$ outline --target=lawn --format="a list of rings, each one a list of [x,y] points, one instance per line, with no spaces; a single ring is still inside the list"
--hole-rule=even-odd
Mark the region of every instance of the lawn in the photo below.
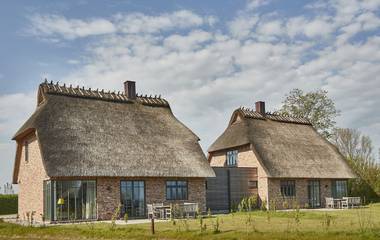
[[[72,240],[77,239],[319,239],[380,239],[380,204],[374,204],[362,209],[357,209],[340,211],[318,212],[300,212],[296,211],[286,212],[267,212],[257,211],[249,213],[237,213],[225,215],[220,215],[216,217],[210,217],[203,219],[203,230],[201,230],[199,219],[193,220],[177,220],[174,222],[155,223],[156,234],[152,235],[150,231],[150,224],[130,225],[119,225],[113,228],[112,224],[98,223],[56,226],[52,227],[24,227],[7,223],[0,223],[0,239],[68,239]]]
[[[18,200],[18,196],[13,194],[11,195],[0,195],[0,215],[11,214],[17,214]]]

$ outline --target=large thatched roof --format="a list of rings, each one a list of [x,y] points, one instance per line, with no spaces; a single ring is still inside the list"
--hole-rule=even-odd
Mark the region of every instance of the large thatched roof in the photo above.
[[[167,101],[159,97],[149,97],[137,96],[136,100],[128,99],[125,94],[110,93],[56,85],[51,83],[40,84],[38,100],[39,104],[35,112],[26,122],[15,135],[16,140],[26,132],[31,129],[35,130],[40,144],[43,160],[48,176],[52,177],[69,176],[141,176],[154,177],[158,176],[173,177],[212,177],[214,174],[207,161],[198,142],[199,138],[173,115]]]
[[[229,125],[222,135],[211,145],[208,151],[213,152],[220,150],[232,148],[243,145],[250,144],[258,154],[261,161],[268,173],[270,177],[293,178],[353,178],[355,176],[347,164],[343,157],[334,146],[316,132],[312,125],[305,119],[282,116],[270,114],[261,114],[255,111],[242,108],[235,110],[231,118]],[[238,117],[241,121],[235,121]]]

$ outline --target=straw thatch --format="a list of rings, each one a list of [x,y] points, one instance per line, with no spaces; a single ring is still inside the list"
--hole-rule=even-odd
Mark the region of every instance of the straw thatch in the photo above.
[[[42,83],[39,89],[38,106],[35,112],[16,134],[14,140],[30,129],[35,129],[40,144],[43,162],[49,177],[91,176],[172,177],[212,177],[214,174],[207,161],[198,142],[199,138],[190,130],[174,117],[166,100],[159,97],[144,97],[140,96],[135,100],[128,99],[124,94],[110,93],[68,87],[47,83]]]
[[[211,152],[232,148],[243,145],[250,144],[258,154],[270,177],[293,178],[353,178],[355,176],[343,157],[334,146],[317,133],[311,124],[305,119],[269,114],[263,115],[252,110],[239,108],[234,112],[229,125],[222,135],[212,144],[208,151]],[[234,122],[235,116],[240,116],[242,120]]]

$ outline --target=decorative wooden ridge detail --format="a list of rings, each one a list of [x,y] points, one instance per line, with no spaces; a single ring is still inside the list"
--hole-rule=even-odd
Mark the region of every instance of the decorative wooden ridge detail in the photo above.
[[[106,92],[104,89],[100,90],[99,89],[93,90],[90,88],[86,89],[83,87],[73,87],[72,85],[66,86],[66,84],[60,85],[51,81],[50,83],[45,80],[45,82],[40,84],[40,89],[43,93],[61,95],[67,96],[84,98],[93,99],[98,99],[107,101],[122,102],[126,102],[131,103],[136,102],[140,103],[144,105],[154,106],[169,107],[169,103],[159,95],[159,96],[155,95],[155,96],[150,95],[150,96],[144,95],[146,96],[136,94],[136,100],[129,99],[124,92],[120,92],[110,91]]]
[[[282,115],[278,113],[269,113],[269,112],[264,115],[261,114],[251,109],[243,107],[241,107],[237,110],[242,113],[244,117],[248,118],[261,119],[263,120],[267,119],[275,121],[293,123],[311,125],[310,121],[304,118],[290,116]]]

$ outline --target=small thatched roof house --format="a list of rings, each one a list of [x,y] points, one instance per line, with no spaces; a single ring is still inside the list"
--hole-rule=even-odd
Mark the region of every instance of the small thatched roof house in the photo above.
[[[205,178],[215,176],[198,144],[199,138],[173,115],[168,102],[160,97],[149,97],[136,94],[135,83],[128,80],[125,84],[125,93],[114,93],[55,84],[45,82],[40,85],[38,93],[38,106],[34,113],[17,132],[13,139],[17,141],[17,148],[13,182],[20,184],[19,203],[19,215],[21,216],[30,210],[45,214],[45,218],[53,221],[93,219],[108,219],[120,203],[123,205],[122,211],[128,213],[130,217],[146,217],[146,203],[168,203],[185,201],[196,202],[205,209]],[[61,207],[62,212],[57,212],[57,203]]]
[[[305,119],[265,113],[265,102],[256,102],[256,111],[246,108],[239,108],[234,111],[227,128],[208,149],[210,165],[215,168],[220,167],[227,169],[240,168],[256,168],[255,174],[250,181],[258,181],[252,184],[257,188],[253,192],[258,194],[261,200],[267,202],[274,201],[278,202],[278,207],[282,207],[284,201],[295,198],[301,206],[308,205],[312,207],[319,207],[324,205],[324,198],[332,196],[341,197],[347,194],[347,184],[346,180],[355,176],[344,158],[332,144],[317,133],[309,121]],[[208,199],[209,206],[213,206],[212,199]],[[209,189],[210,196],[214,195],[213,190]],[[218,181],[218,177],[210,182]],[[244,195],[244,190],[239,194]]]

